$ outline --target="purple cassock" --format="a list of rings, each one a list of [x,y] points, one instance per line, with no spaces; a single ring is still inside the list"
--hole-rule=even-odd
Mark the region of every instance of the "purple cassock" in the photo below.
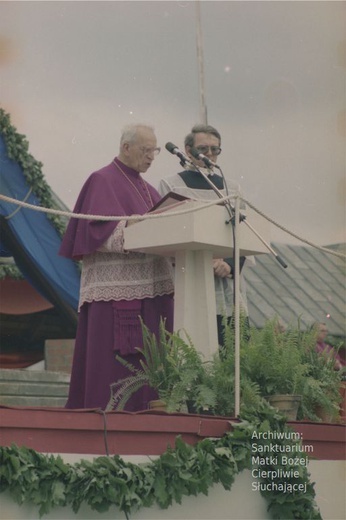
[[[110,384],[129,375],[129,370],[116,360],[117,353],[139,369],[141,354],[136,350],[143,345],[139,315],[151,331],[158,335],[160,319],[165,319],[167,331],[173,331],[173,285],[171,267],[165,258],[121,250],[123,239],[122,230],[126,221],[103,221],[72,218],[69,223],[60,250],[62,256],[82,261],[81,289],[79,315],[69,395],[66,408],[105,408],[110,398]],[[112,163],[91,175],[83,186],[74,209],[74,213],[108,216],[126,216],[145,213],[161,199],[160,195],[152,186],[145,182],[138,172],[126,166],[116,158]],[[158,397],[152,389],[145,387],[132,396],[125,409],[131,411],[145,410],[149,401]]]

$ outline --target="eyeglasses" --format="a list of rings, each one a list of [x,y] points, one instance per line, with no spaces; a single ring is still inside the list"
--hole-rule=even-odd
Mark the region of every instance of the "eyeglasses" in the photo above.
[[[212,146],[200,145],[201,146],[197,146],[196,148],[199,152],[203,154],[207,154],[210,148],[210,150],[212,155],[218,155],[220,154],[222,150],[221,148],[216,146]]]
[[[160,147],[154,148],[139,147],[140,151],[145,155],[152,155],[156,156],[160,153],[161,149]]]

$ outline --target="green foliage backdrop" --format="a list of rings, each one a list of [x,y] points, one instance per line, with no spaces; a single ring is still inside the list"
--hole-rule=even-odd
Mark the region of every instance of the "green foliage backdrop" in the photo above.
[[[8,157],[19,164],[22,169],[25,178],[32,191],[38,198],[42,207],[61,210],[66,208],[60,206],[54,198],[51,190],[43,175],[42,170],[43,164],[35,159],[29,152],[29,144],[25,136],[18,133],[16,128],[11,124],[10,115],[0,108],[0,134],[4,141]],[[58,215],[47,214],[47,216],[61,237],[64,233],[66,228],[66,219]],[[8,276],[17,279],[23,278],[18,268],[13,265],[0,266],[0,279]]]
[[[97,457],[93,462],[83,460],[73,465],[64,463],[60,456],[52,456],[40,454],[31,449],[13,446],[0,448],[0,490],[9,492],[14,501],[19,504],[30,502],[38,506],[40,516],[47,514],[53,507],[69,505],[76,514],[82,504],[87,504],[94,510],[101,512],[107,511],[111,506],[116,506],[129,520],[131,513],[141,508],[156,505],[164,509],[175,503],[181,503],[184,496],[196,496],[200,493],[207,495],[210,487],[214,484],[221,484],[226,490],[230,490],[237,474],[246,469],[251,469],[251,441],[253,433],[262,431],[291,432],[282,416],[269,406],[263,405],[261,409],[256,411],[243,411],[241,422],[233,424],[233,431],[227,433],[220,439],[204,439],[195,446],[191,446],[185,443],[178,437],[174,448],[170,448],[156,460],[136,465],[129,462],[125,462],[118,456]],[[306,484],[306,492],[285,493],[275,492],[262,492],[268,503],[268,511],[271,518],[288,520],[299,519],[322,519],[315,501],[314,483],[310,483],[308,469],[304,465],[300,470],[299,483]],[[275,441],[282,444],[296,444],[297,441],[284,439]],[[268,444],[269,440],[259,439],[260,444]],[[281,481],[289,482],[287,478]]]

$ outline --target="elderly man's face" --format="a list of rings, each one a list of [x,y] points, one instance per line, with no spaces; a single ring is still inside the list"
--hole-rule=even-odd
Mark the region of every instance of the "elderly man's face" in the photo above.
[[[134,142],[124,143],[124,147],[123,151],[126,156],[128,166],[141,173],[146,172],[150,167],[155,157],[159,151],[155,134],[150,129],[142,128],[138,130],[136,139]]]

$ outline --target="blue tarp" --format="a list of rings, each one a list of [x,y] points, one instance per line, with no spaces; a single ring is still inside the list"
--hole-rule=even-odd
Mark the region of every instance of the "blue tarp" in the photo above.
[[[61,239],[56,229],[45,213],[23,208],[18,209],[17,205],[0,200],[0,215],[7,217],[6,222],[14,238],[25,252],[25,256],[38,268],[46,283],[59,299],[76,311],[78,304],[80,277],[79,270],[74,262],[58,255]],[[7,157],[5,142],[0,135],[0,193],[7,196],[33,205],[40,206],[40,202],[36,196],[30,192],[30,187],[25,178],[21,166]],[[35,282],[25,270],[25,265],[20,266],[23,273],[35,287],[40,292],[51,301],[50,297],[45,292],[44,284],[38,287]],[[0,236],[0,246],[3,256],[12,254],[1,242]]]

